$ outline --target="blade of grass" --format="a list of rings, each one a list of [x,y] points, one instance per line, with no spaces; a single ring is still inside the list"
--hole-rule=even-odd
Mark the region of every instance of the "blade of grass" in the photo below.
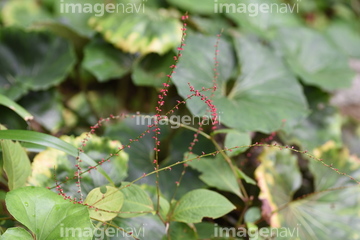
[[[22,107],[12,100],[3,95],[0,94],[0,105],[3,105],[9,108],[15,112],[20,116],[26,121],[34,119],[33,118],[33,116],[27,111]]]
[[[0,139],[6,139],[20,141],[27,142],[57,149],[66,153],[77,158],[78,154],[78,149],[70,144],[56,137],[42,133],[37,132],[33,131],[23,130],[0,130]],[[80,153],[80,158],[85,162],[91,166],[97,165],[97,163],[92,159],[84,153]],[[111,183],[109,184],[115,185],[111,179],[105,171],[99,165],[97,168],[100,173]]]

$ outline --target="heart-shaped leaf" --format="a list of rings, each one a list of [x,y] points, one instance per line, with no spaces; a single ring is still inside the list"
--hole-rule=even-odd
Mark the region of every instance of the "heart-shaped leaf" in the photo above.
[[[0,94],[4,94],[10,98],[15,100],[26,93],[30,90],[37,90],[46,89],[59,83],[64,80],[73,67],[75,62],[75,55],[71,45],[65,40],[47,33],[41,32],[28,32],[15,28],[2,28],[0,31],[0,62],[3,62],[0,66]]]
[[[267,216],[270,223],[271,227],[279,227],[289,229],[296,230],[299,239],[312,239],[316,240],[329,239],[358,239],[358,227],[360,224],[360,208],[359,204],[360,190],[359,185],[348,177],[338,174],[336,170],[343,172],[350,175],[356,179],[360,178],[360,160],[354,157],[349,157],[347,149],[340,149],[335,146],[334,142],[329,142],[314,151],[316,157],[321,158],[324,163],[333,167],[327,167],[312,158],[309,161],[309,168],[314,177],[314,193],[305,196],[297,200],[293,200],[294,193],[299,187],[301,183],[301,177],[296,158],[290,154],[290,151],[270,149],[266,150],[260,158],[262,163],[257,169],[255,173],[261,190],[260,197],[263,202],[263,216]]]
[[[306,109],[307,105],[300,86],[293,75],[289,72],[279,59],[267,48],[258,42],[248,38],[241,38],[239,37],[235,39],[235,45],[238,57],[240,61],[241,73],[232,85],[229,79],[234,66],[234,58],[231,47],[226,41],[221,40],[217,61],[219,62],[218,90],[215,92],[214,103],[217,108],[222,110],[219,113],[219,120],[227,126],[243,131],[262,131],[268,133],[278,129],[282,126],[284,119],[293,119],[298,120],[303,118],[307,113]],[[181,96],[185,98],[189,95],[189,83],[199,90],[203,88],[208,88],[212,86],[214,55],[212,51],[216,39],[212,37],[207,37],[200,35],[193,35],[188,37],[187,42],[187,47],[179,63],[177,72],[173,76],[173,80]],[[187,106],[195,116],[201,115],[205,114],[207,105],[199,99],[190,99],[192,103]],[[204,92],[209,96],[211,92]],[[227,89],[231,87],[230,91]]]
[[[73,240],[78,239],[91,240],[93,227],[89,216],[89,212],[86,206],[73,203],[64,199],[55,193],[45,188],[37,187],[25,187],[16,189],[7,193],[6,198],[6,205],[8,210],[13,217],[24,225],[35,234],[37,240],[50,240],[64,238],[68,229],[75,229],[75,236],[69,236],[65,239]],[[90,235],[86,236],[79,236],[76,234],[81,234],[86,233]]]

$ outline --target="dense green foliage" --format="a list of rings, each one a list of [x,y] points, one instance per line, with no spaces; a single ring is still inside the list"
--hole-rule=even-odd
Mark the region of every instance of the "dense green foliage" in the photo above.
[[[359,239],[360,217],[360,160],[354,153],[360,153],[351,143],[360,143],[360,135],[357,130],[345,136],[347,129],[359,129],[358,121],[344,116],[330,101],[335,91],[351,87],[356,74],[349,64],[350,60],[360,60],[360,1],[332,0],[299,1],[263,0],[150,0],[6,0],[0,2],[0,182],[1,220],[0,239],[151,239],[191,240],[200,239],[268,239],[273,234],[272,239]],[[77,4],[77,11],[69,12],[66,4]],[[69,231],[78,236],[65,236]],[[273,12],[264,12],[267,5]]]

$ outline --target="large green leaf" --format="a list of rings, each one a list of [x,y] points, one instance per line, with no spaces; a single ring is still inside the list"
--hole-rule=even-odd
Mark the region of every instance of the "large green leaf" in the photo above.
[[[347,23],[338,21],[340,22],[335,22],[330,25],[327,30],[327,34],[335,43],[335,44],[347,54],[352,57],[356,58],[360,58],[360,32],[353,28],[348,24]]]
[[[17,189],[17,188],[25,186],[27,179],[31,174],[31,170],[30,161],[25,151],[18,142],[13,142],[10,140],[0,140],[0,145],[2,150],[3,160],[2,158],[3,163],[3,167],[8,179],[8,186],[10,190]]]
[[[132,74],[132,79],[135,84],[139,86],[146,86],[163,87],[163,83],[167,80],[166,77],[170,72],[171,69],[169,67],[174,63],[173,56],[175,55],[172,51],[163,56],[159,56],[158,54],[150,54],[146,56],[140,60],[135,62]]]
[[[220,190],[228,191],[233,193],[240,197],[242,196],[241,191],[240,193],[240,188],[237,182],[237,178],[227,162],[223,158],[220,154],[215,158],[202,158],[196,159],[197,156],[193,154],[188,157],[191,158],[195,158],[195,159],[188,163],[191,167],[201,172],[200,179],[210,186],[216,188]]]
[[[350,87],[354,76],[354,72],[350,69],[347,56],[343,52],[339,50],[321,34],[313,30],[306,28],[281,28],[278,32],[276,39],[274,40],[274,44],[284,57],[286,61],[294,72],[307,84],[317,86],[328,91],[337,89]]]
[[[64,115],[63,117],[64,109],[60,93],[54,89],[52,89],[45,91],[31,92],[27,95],[22,98],[19,102],[21,105],[34,115],[34,117],[38,123],[42,125],[44,128],[53,133],[57,132],[64,124]]]
[[[222,216],[235,209],[235,206],[224,197],[216,192],[204,189],[198,189],[189,192],[180,198],[173,207],[173,209],[169,217],[170,220],[188,223],[192,223],[201,222],[202,218],[206,217],[213,218],[217,218]]]
[[[110,44],[99,40],[95,40],[85,47],[85,55],[84,59],[82,63],[83,67],[91,73],[96,77],[98,81],[103,82],[109,80],[113,78],[120,78],[130,71],[132,63],[132,59],[130,55],[126,54],[119,50],[115,48]]]
[[[43,8],[42,8],[40,4],[33,0],[17,0],[13,1],[8,1],[3,8],[1,12],[3,17],[3,21],[6,26],[14,26],[28,27],[38,22],[47,21],[51,21],[52,19],[49,13]]]
[[[154,207],[152,201],[146,192],[139,186],[135,184],[131,184],[130,186],[123,188],[120,190],[124,195],[125,199],[123,207],[121,208],[121,212],[119,213],[119,217],[126,218],[134,217],[146,214],[154,211]],[[128,182],[123,182],[122,187],[126,186],[130,183]]]
[[[33,240],[33,238],[29,232],[28,232],[23,228],[17,227],[13,227],[15,228],[10,228],[5,231],[5,233],[0,236],[0,240],[15,240],[19,239],[24,240]]]
[[[0,66],[0,94],[4,94],[12,99],[17,99],[26,93],[30,90],[36,90],[45,89],[58,84],[63,81],[74,65],[75,61],[75,56],[71,45],[63,39],[44,32],[28,32],[15,28],[2,28],[0,31],[0,62],[3,62]]]
[[[222,0],[217,4],[214,3],[214,10],[219,13],[225,13],[230,18],[247,31],[252,32],[264,37],[269,38],[273,37],[277,28],[287,26],[300,26],[300,21],[296,14],[299,10],[299,2],[288,3],[278,0],[253,0],[250,2],[246,0],[227,0],[228,4],[221,4]]]
[[[263,215],[271,216],[269,220],[271,227],[280,227],[290,229],[295,229],[298,234],[297,239],[312,239],[316,240],[329,239],[359,239],[358,227],[360,223],[360,208],[359,204],[360,194],[360,190],[357,184],[349,178],[337,173],[332,169],[313,159],[309,159],[309,168],[314,177],[314,187],[315,193],[304,196],[296,200],[292,200],[294,193],[299,187],[301,178],[295,158],[290,155],[289,151],[271,149],[264,152],[261,158],[261,164],[255,172],[261,189],[260,197],[263,202]],[[342,172],[349,174],[353,177],[358,179],[360,175],[360,165],[359,160],[354,157],[349,157],[347,149],[338,149],[333,142],[329,142],[315,151],[315,156],[321,158],[327,164],[332,166]],[[332,188],[340,188],[336,190],[327,190]],[[343,189],[340,187],[348,187]]]
[[[199,1],[185,0],[180,1],[174,0],[167,0],[169,3],[180,8],[185,11],[190,11],[191,13],[208,14],[213,14],[214,12],[214,2],[210,2],[207,0],[197,0]],[[220,0],[220,2],[224,2],[224,0]]]
[[[84,204],[87,204],[92,207],[89,209],[90,217],[98,220],[105,221],[109,221],[116,217],[118,213],[122,207],[124,202],[124,194],[115,187],[107,186],[102,186],[104,187],[99,187],[92,190],[85,199]]]
[[[176,18],[170,17],[171,13],[166,10],[158,10],[147,8],[144,12],[141,5],[138,12],[118,14],[113,14],[101,19],[97,18],[92,18],[91,21],[92,26],[99,32],[103,34],[106,40],[126,52],[133,53],[147,54],[152,52],[156,53],[163,54],[179,44],[181,37],[181,24]]]
[[[54,13],[56,17],[58,17],[59,22],[73,30],[78,34],[85,37],[92,37],[95,32],[89,25],[89,19],[92,17],[101,17],[101,7],[105,4],[103,0],[89,0],[85,2],[82,0],[62,0],[61,2],[57,1],[53,1],[52,4],[54,8]],[[94,8],[96,4],[100,4],[99,7]],[[103,14],[107,13],[104,10]],[[87,8],[84,6],[88,6]],[[99,10],[99,14],[97,13]]]
[[[231,85],[228,81],[232,72],[234,63],[233,58],[229,44],[222,40],[219,46],[219,54],[218,58],[219,66],[218,89],[215,94],[214,103],[220,112],[219,117],[220,121],[226,125],[242,131],[256,131],[271,132],[280,128],[284,119],[293,119],[297,120],[306,116],[306,102],[300,86],[294,77],[286,68],[278,58],[267,48],[258,42],[248,38],[241,38],[239,37],[235,39],[236,52],[241,64],[241,74],[236,80],[229,93],[227,89]],[[189,93],[188,83],[192,84],[196,89],[200,90],[204,87],[207,88],[212,86],[213,64],[214,53],[211,50],[217,39],[210,37],[206,37],[199,35],[193,35],[188,37],[187,42],[187,49],[180,60],[178,67],[177,73],[173,75],[173,80],[181,96],[186,97]],[[193,103],[187,105],[194,115],[201,115],[206,113],[205,108],[208,106],[199,99],[192,99]],[[195,52],[198,57],[193,57]],[[212,94],[208,92],[203,94]]]
[[[37,240],[50,240],[64,238],[66,233],[70,233],[67,231],[72,228],[77,236],[69,236],[65,239],[74,239],[92,240],[92,224],[89,217],[89,213],[87,207],[79,204],[75,204],[69,201],[65,200],[60,196],[53,192],[44,188],[36,187],[24,187],[8,192],[6,198],[6,205],[8,210],[12,216],[24,225],[35,234]],[[79,234],[90,234],[87,236]]]

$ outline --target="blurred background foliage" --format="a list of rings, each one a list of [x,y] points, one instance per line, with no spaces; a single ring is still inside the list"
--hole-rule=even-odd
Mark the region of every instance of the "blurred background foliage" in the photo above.
[[[360,105],[360,0],[305,0],[269,1],[257,0],[250,3],[287,4],[295,12],[265,13],[260,11],[255,14],[226,11],[226,7],[221,8],[220,4],[250,4],[248,0],[196,0],[87,0],[1,0],[0,8],[0,93],[19,103],[34,116],[34,120],[27,122],[6,107],[0,106],[0,122],[9,129],[30,129],[58,136],[67,135],[78,136],[103,117],[125,113],[154,114],[158,95],[181,40],[181,16],[186,12],[190,13],[185,49],[172,80],[172,85],[164,109],[169,110],[180,100],[189,94],[188,82],[197,89],[212,87],[216,36],[223,29],[219,45],[218,90],[213,98],[221,120],[220,129],[231,128],[233,133],[225,132],[218,135],[218,143],[226,147],[248,144],[265,139],[269,142],[275,140],[284,145],[295,145],[297,149],[312,151],[316,148],[319,156],[326,155],[327,161],[339,165],[338,170],[359,177],[359,159],[350,155],[359,156],[360,132],[359,117]],[[358,199],[360,195],[358,189],[335,191],[292,202],[298,196],[349,183],[335,173],[303,156],[296,156],[271,150],[260,151],[244,150],[229,154],[233,160],[248,176],[257,180],[259,185],[246,184],[247,191],[255,198],[254,205],[262,209],[263,221],[258,226],[293,227],[302,222],[301,239],[324,239],[332,235],[339,239],[360,239],[359,233],[354,230],[359,226],[360,204],[349,200],[343,202],[345,197]],[[123,156],[109,171],[121,168],[121,176],[114,175],[116,181],[132,180],[153,169],[153,140],[150,135],[127,150],[128,158]],[[209,171],[209,166],[193,165],[188,171],[176,195],[181,196],[190,190],[203,187],[216,187],[238,207],[238,209],[219,222],[229,226],[242,217],[243,205],[236,196],[220,186],[209,184],[203,174]],[[106,126],[99,133],[102,139],[96,139],[92,150],[96,157],[107,151],[113,146],[109,139],[126,143],[146,129],[146,124],[136,125],[134,120],[129,119]],[[194,133],[183,129],[173,129],[163,126],[161,153],[162,166],[182,160]],[[68,3],[85,4],[124,4],[119,13],[65,13],[62,8]],[[180,176],[182,168],[160,174],[163,194],[167,197],[172,197],[175,182]],[[36,156],[33,162],[34,169],[52,155],[51,162],[62,166],[64,172],[70,171],[65,156],[48,150]],[[198,99],[193,99],[175,114],[192,114],[197,116],[206,114],[206,105]],[[44,176],[32,176],[33,184],[43,186],[49,184],[49,169],[35,172]],[[212,143],[201,138],[194,150],[196,154],[213,151]],[[211,237],[213,225],[198,225],[196,234],[204,239]],[[88,189],[104,182],[98,176],[91,176],[83,181]],[[291,201],[285,212],[266,219],[266,213]],[[336,222],[336,218],[349,227],[332,226],[325,230],[320,226]],[[150,177],[142,180],[144,184],[154,185],[154,179]],[[332,184],[325,185],[319,180],[326,175]],[[63,136],[70,143],[79,142],[78,138]],[[331,204],[339,205],[330,215]],[[268,139],[274,131],[277,137]],[[248,220],[248,226],[255,222]]]

